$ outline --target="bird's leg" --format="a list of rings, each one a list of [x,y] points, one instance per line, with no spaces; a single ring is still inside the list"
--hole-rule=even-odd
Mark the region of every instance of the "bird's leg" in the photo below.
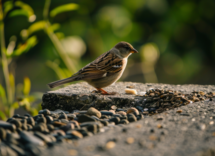
[[[109,93],[101,88],[96,88],[97,90],[101,92],[102,95],[115,95],[117,93],[115,92],[111,92]]]

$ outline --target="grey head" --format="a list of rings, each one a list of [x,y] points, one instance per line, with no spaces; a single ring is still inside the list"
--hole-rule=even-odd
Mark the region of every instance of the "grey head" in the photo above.
[[[134,53],[138,53],[138,52],[131,44],[127,42],[122,41],[118,43],[117,43],[114,47],[113,49],[117,55],[121,57],[121,58],[125,58],[129,56],[130,54]]]

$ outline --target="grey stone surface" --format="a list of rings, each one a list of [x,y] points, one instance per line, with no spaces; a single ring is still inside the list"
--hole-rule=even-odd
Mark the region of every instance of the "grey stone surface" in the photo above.
[[[98,109],[110,109],[111,105],[115,105],[118,107],[122,107],[131,106],[137,103],[142,103],[144,98],[139,96],[129,95],[125,93],[126,87],[131,87],[137,90],[138,95],[142,95],[145,91],[151,88],[169,89],[173,89],[178,91],[182,91],[184,93],[189,93],[194,90],[197,91],[202,91],[206,92],[215,91],[215,87],[212,85],[180,85],[158,84],[149,84],[126,82],[119,82],[114,85],[105,88],[106,91],[111,92],[116,92],[119,94],[113,95],[103,95],[96,93],[92,93],[95,89],[89,85],[85,81],[80,83],[74,84],[54,91],[50,91],[44,94],[42,100],[43,100],[42,107],[44,109],[54,110],[59,109],[68,111],[72,111],[78,109],[86,109],[92,106]]]
[[[125,155],[134,156],[142,155],[159,156],[163,155],[172,156],[190,155],[195,156],[210,156],[215,155],[215,98],[210,101],[197,102],[169,110],[162,113],[146,117],[139,121],[126,125],[120,125],[113,127],[109,126],[109,131],[103,133],[99,133],[91,137],[87,137],[71,143],[72,144],[64,143],[60,144],[52,148],[46,149],[42,155],[51,155],[53,156],[62,155],[105,156],[115,155],[118,156]],[[118,83],[114,86],[108,87],[106,91],[119,91],[119,95],[105,97],[102,95],[91,94],[92,88],[84,83],[74,85],[71,85],[63,89],[46,93],[43,98],[43,107],[48,108],[52,104],[54,109],[55,105],[59,104],[59,108],[65,108],[63,105],[71,106],[76,108],[76,103],[72,103],[69,99],[74,96],[79,97],[76,102],[80,100],[82,96],[88,97],[92,96],[94,98],[89,98],[89,104],[98,98],[108,98],[108,101],[113,102],[118,101],[114,98],[126,98],[128,103],[123,102],[119,104],[129,105],[136,100],[142,101],[133,95],[125,95],[124,90],[127,85],[131,85],[131,83]],[[133,85],[135,89],[137,89],[138,93],[150,88],[160,88],[178,90],[189,93],[194,91],[215,92],[215,86],[211,85],[177,85],[155,84],[146,84],[134,83]],[[116,142],[110,149],[105,148],[106,144],[110,141]],[[130,144],[127,142],[133,138],[134,142]],[[177,113],[177,110],[181,110],[181,113]],[[56,97],[53,100],[52,97]],[[64,100],[65,96],[67,100]],[[122,100],[118,100],[119,103]]]

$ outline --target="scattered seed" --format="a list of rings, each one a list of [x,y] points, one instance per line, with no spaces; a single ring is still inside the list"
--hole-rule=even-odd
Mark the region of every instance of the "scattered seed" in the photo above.
[[[128,94],[130,94],[137,95],[137,91],[134,89],[125,89],[125,93]]]
[[[134,138],[133,137],[129,137],[126,139],[126,143],[130,144],[134,143]]]

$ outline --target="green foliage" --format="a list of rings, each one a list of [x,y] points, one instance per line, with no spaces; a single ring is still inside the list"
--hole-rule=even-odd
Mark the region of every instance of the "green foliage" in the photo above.
[[[5,45],[4,30],[4,18],[6,18],[6,14],[10,11],[9,17],[17,16],[20,15],[24,15],[28,17],[29,22],[33,22],[34,21],[36,17],[33,10],[28,4],[24,3],[21,1],[16,1],[14,4],[12,1],[8,1],[3,4],[2,6],[2,2],[0,1],[0,28],[1,34],[0,32],[1,44],[1,63],[3,71],[6,87],[4,88],[0,83],[0,119],[5,120],[6,120],[7,117],[11,117],[13,114],[15,109],[17,109],[21,106],[23,106],[28,112],[32,112],[34,114],[38,111],[34,108],[31,108],[31,103],[35,101],[35,97],[29,95],[30,93],[31,83],[29,78],[27,77],[24,78],[24,82],[23,93],[15,93],[16,88],[15,81],[15,75],[11,72],[9,71],[9,67],[10,63],[14,58],[19,56],[25,52],[27,52],[34,47],[37,43],[37,37],[35,36],[29,37],[26,38],[24,43],[17,46],[16,45],[16,37],[12,36],[7,48],[7,50]],[[18,95],[22,95],[22,97],[18,97],[18,102],[15,97]],[[4,6],[4,10],[3,7],[1,7]]]
[[[74,3],[69,3],[71,4],[67,4],[59,6],[54,9],[50,12],[50,16],[53,17],[54,17],[59,14],[61,13],[70,11],[78,9],[79,6],[78,5]]]

